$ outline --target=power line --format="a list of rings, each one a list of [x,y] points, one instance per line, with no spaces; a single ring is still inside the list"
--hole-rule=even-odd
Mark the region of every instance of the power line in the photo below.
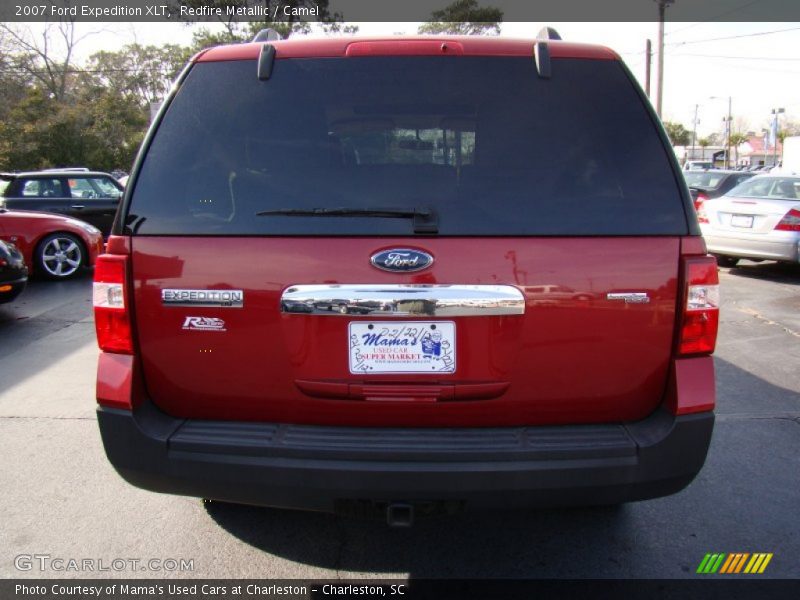
[[[719,59],[751,60],[787,61],[800,61],[800,57],[794,58],[784,58],[753,56],[738,56],[716,55],[706,54],[684,53],[679,54],[673,54],[670,56],[677,57],[683,56],[692,57],[697,57]]]
[[[690,29],[697,26],[707,24],[720,19],[755,4],[762,2],[764,0],[752,0],[736,8],[727,11],[713,17],[705,21],[698,22],[670,32],[665,33],[665,35],[669,35]]]
[[[747,34],[744,34],[699,40],[692,40],[680,42],[672,42],[667,45],[674,46],[679,46],[691,44],[707,43],[709,42],[743,38],[761,36],[792,31],[800,30],[800,27],[794,27],[779,30],[775,30],[764,32],[759,32]]]

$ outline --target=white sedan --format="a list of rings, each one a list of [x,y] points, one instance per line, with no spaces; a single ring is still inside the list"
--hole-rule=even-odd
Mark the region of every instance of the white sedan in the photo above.
[[[718,256],[720,266],[734,266],[740,258],[781,261],[797,264],[800,260],[800,177],[772,175],[756,176],[742,183],[721,197],[703,201],[697,207],[698,218],[709,252]]]

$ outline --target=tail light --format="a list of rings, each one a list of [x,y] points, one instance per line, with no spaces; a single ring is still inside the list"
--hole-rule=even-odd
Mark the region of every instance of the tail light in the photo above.
[[[131,326],[127,303],[127,256],[105,254],[97,258],[93,287],[93,303],[97,338],[100,349],[106,352],[125,354],[133,354],[133,347]]]
[[[716,258],[710,256],[683,258],[683,276],[685,284],[683,313],[680,331],[679,354],[684,356],[710,354],[715,350],[719,319],[719,282]]]
[[[697,213],[699,223],[709,223],[709,221],[704,208],[704,202],[708,200],[708,196],[702,193],[699,193],[694,201],[694,205]]]
[[[787,213],[775,227],[774,230],[800,232],[800,210],[793,208]]]

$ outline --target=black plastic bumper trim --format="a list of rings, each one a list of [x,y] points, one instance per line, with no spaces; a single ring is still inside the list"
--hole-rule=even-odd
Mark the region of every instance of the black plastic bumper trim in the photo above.
[[[403,502],[458,501],[468,508],[610,504],[674,494],[690,483],[703,465],[712,434],[714,419],[713,412],[675,417],[662,408],[643,421],[627,424],[538,427],[439,429],[364,428],[184,420],[168,416],[147,401],[133,412],[103,407],[98,408],[98,423],[108,458],[123,478],[136,486],[154,491],[259,505],[329,511],[346,501]]]

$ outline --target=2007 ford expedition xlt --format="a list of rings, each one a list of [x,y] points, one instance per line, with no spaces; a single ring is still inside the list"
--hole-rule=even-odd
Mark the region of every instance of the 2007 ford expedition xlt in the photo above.
[[[415,510],[620,503],[675,493],[690,483],[703,465],[712,433],[715,396],[712,358],[718,325],[718,280],[715,260],[707,255],[687,188],[656,114],[619,57],[610,49],[561,41],[546,33],[535,40],[459,37],[273,40],[212,48],[197,55],[183,72],[143,144],[104,256],[95,268],[94,305],[100,353],[97,386],[99,428],[108,458],[123,478],[144,489],[249,504],[331,511],[376,509],[398,525],[411,520]]]

